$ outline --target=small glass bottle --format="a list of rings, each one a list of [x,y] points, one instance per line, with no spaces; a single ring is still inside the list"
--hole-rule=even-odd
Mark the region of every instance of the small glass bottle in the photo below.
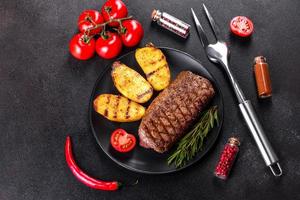
[[[272,92],[270,76],[269,72],[268,65],[266,62],[266,58],[262,56],[256,56],[254,60],[254,72],[256,81],[257,89],[258,94],[259,98],[267,98],[272,96]]]
[[[153,10],[152,15],[151,14],[152,21],[156,22],[157,24],[170,31],[182,37],[183,38],[187,38],[189,34],[190,30],[190,25],[176,18],[165,12],[162,12],[158,10]]]
[[[228,142],[225,146],[222,152],[218,163],[215,169],[215,173],[214,171],[215,176],[221,179],[225,180],[228,178],[229,174],[237,155],[239,151],[239,149],[240,143],[238,139],[234,137],[230,137],[232,138],[229,138]]]

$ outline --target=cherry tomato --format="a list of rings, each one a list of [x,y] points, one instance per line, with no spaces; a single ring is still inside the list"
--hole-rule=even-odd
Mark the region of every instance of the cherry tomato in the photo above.
[[[116,57],[121,52],[122,48],[122,42],[120,36],[116,33],[110,32],[106,32],[104,37],[102,34],[101,37],[98,38],[96,42],[96,51],[100,57],[107,59],[110,59]]]
[[[125,130],[121,129],[117,129],[112,133],[111,138],[111,145],[112,145],[114,149],[120,152],[128,152],[132,150],[135,146],[136,144],[136,140],[135,136],[126,132]]]
[[[230,28],[232,32],[233,33],[241,37],[246,37],[250,36],[253,32],[254,28],[253,22],[248,18],[244,16],[237,16],[233,18],[230,23]]]
[[[100,12],[99,12],[95,10],[84,10],[80,15],[78,19],[78,28],[80,31],[80,32],[84,33],[87,29],[92,28],[97,24],[100,24],[104,22],[104,20]],[[91,30],[89,35],[94,35],[100,32],[102,28],[100,26],[99,28],[92,30]]]
[[[76,58],[80,60],[86,60],[90,58],[94,55],[95,51],[95,43],[96,43],[94,38],[89,38],[91,39],[85,38],[83,33],[81,33],[74,35],[69,44],[69,50],[72,55]]]
[[[128,13],[128,11],[126,5],[120,0],[109,0],[105,2],[101,9],[101,12],[103,17],[105,21],[109,21],[111,19],[117,19],[127,17]],[[108,24],[110,25],[108,26],[116,27],[120,26],[118,22],[113,22]]]
[[[121,34],[121,38],[124,45],[128,47],[132,47],[136,45],[140,42],[143,37],[144,33],[142,26],[137,20],[133,20],[129,19],[131,20],[126,20],[122,22],[122,27],[123,28],[119,27],[119,31]]]

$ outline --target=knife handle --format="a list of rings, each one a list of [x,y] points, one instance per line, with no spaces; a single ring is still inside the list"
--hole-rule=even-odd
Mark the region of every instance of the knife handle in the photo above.
[[[278,161],[280,161],[279,160],[270,143],[266,135],[253,107],[250,100],[246,100],[239,104],[239,107],[243,116],[252,135],[266,164],[271,170],[274,176],[281,176],[282,174],[282,170],[280,165]],[[277,167],[277,170],[274,169],[274,167]]]

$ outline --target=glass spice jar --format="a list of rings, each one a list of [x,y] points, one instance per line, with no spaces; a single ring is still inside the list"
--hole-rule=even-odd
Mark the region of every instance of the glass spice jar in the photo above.
[[[166,29],[182,37],[183,38],[187,38],[190,32],[190,25],[184,22],[165,12],[162,12],[158,10],[153,10],[152,15],[151,14],[152,21],[156,22],[157,24]]]
[[[272,96],[272,92],[270,76],[269,72],[268,65],[266,62],[266,58],[262,56],[256,56],[254,60],[254,72],[256,81],[258,96],[260,98],[267,98]]]
[[[215,176],[221,179],[225,180],[228,178],[229,174],[237,155],[239,151],[240,142],[239,141],[236,137],[232,137],[230,138],[229,138],[227,143],[224,148],[222,152],[218,163],[215,169],[215,173],[214,171]]]

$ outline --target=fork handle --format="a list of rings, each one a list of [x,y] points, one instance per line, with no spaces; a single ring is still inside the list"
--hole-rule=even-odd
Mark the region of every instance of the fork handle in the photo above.
[[[228,59],[227,57],[220,60],[220,63],[223,67],[224,68],[227,75],[232,86],[234,90],[234,92],[237,98],[239,103],[241,103],[245,101],[246,101],[246,99],[243,92],[240,87],[237,81],[233,75],[233,74],[229,66]]]
[[[282,174],[282,170],[280,165],[278,161],[278,158],[271,145],[264,131],[260,122],[259,121],[255,111],[250,100],[245,100],[245,101],[239,104],[239,107],[243,116],[252,135],[266,164],[271,170],[275,177],[276,176],[281,176]],[[273,167],[277,167],[276,171]]]
[[[229,67],[228,59],[227,57],[223,59],[222,59],[220,63],[224,68],[231,83],[238,100],[240,110],[255,141],[264,160],[266,165],[270,168],[274,176],[281,176],[282,174],[282,170],[280,165],[278,161],[279,160],[270,143],[257,116],[255,111],[250,100],[246,100],[246,99],[242,91],[232,73]],[[277,167],[276,171],[274,168]]]

